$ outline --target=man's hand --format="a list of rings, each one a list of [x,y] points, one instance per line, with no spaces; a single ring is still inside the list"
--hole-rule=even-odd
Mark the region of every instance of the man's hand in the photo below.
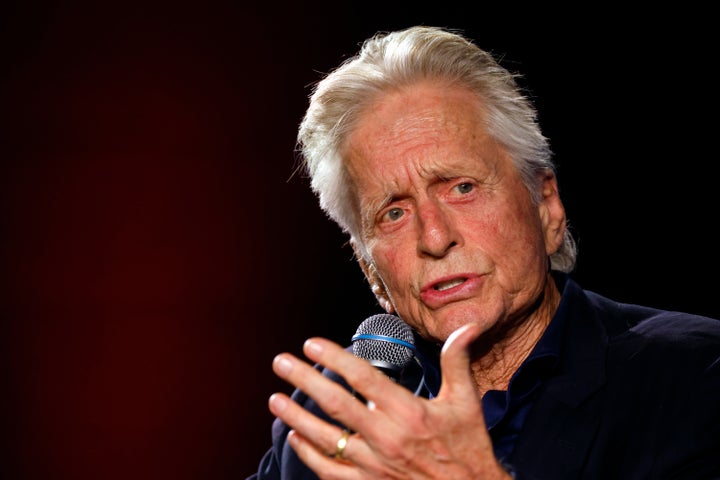
[[[324,412],[347,427],[352,432],[343,450],[339,444],[344,432],[338,427],[318,418],[279,392],[270,397],[269,406],[272,413],[292,428],[288,440],[302,461],[323,480],[340,479],[510,479],[495,458],[491,442],[484,421],[480,397],[470,371],[468,347],[481,331],[476,324],[467,324],[453,333],[443,347],[441,357],[443,382],[438,396],[431,400],[414,396],[410,391],[396,384],[365,360],[355,356],[329,340],[318,338],[309,339],[304,346],[305,356],[340,375],[368,401],[366,405],[341,386],[323,376],[309,364],[287,353],[278,355],[273,362],[273,369],[277,375],[314,399]],[[335,458],[337,451],[342,450],[341,458]]]

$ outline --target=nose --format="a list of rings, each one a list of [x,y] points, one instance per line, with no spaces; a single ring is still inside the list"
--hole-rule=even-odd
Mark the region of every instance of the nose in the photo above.
[[[432,201],[427,201],[418,207],[417,221],[418,235],[418,254],[421,256],[428,256],[440,258],[446,255],[454,246],[458,245],[461,240],[460,236],[453,219],[449,213],[443,210],[443,207]]]

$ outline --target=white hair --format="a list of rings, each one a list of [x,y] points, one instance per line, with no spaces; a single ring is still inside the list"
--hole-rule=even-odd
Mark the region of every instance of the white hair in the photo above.
[[[321,209],[347,233],[365,259],[369,260],[364,241],[357,197],[342,157],[344,143],[366,107],[384,93],[429,79],[468,89],[481,99],[487,116],[486,125],[489,132],[508,152],[533,200],[538,204],[541,199],[540,180],[544,173],[555,170],[548,142],[539,128],[536,110],[516,82],[516,75],[499,65],[492,55],[478,47],[459,33],[435,27],[417,26],[400,31],[378,34],[366,40],[356,56],[349,58],[315,85],[308,108],[300,126],[297,138],[305,169],[311,180],[311,187],[318,197]],[[572,234],[566,229],[562,246],[550,257],[551,269],[568,272],[574,268],[577,252]]]

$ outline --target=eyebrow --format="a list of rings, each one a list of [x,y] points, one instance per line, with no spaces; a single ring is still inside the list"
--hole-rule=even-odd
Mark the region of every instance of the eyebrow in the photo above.
[[[424,171],[423,177],[427,179],[432,179],[430,183],[441,182],[445,182],[455,178],[467,175],[457,171],[457,169],[439,168],[430,168]],[[369,203],[367,212],[362,217],[367,217],[369,211],[373,218],[375,214],[386,207],[396,199],[404,197],[405,195],[394,193],[388,191],[379,201],[372,201]]]
[[[383,209],[392,202],[395,197],[396,196],[390,193],[386,193],[383,198],[378,201],[372,201],[366,206],[368,207],[362,215],[362,219],[364,220],[367,225],[373,225],[375,222],[375,217],[377,213]],[[361,208],[362,211],[362,205]]]

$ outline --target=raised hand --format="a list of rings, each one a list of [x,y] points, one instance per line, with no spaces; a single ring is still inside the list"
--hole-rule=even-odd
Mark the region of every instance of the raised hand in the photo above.
[[[444,345],[441,356],[443,382],[437,397],[431,400],[415,396],[408,390],[396,384],[365,360],[356,357],[331,341],[320,338],[309,339],[304,346],[304,353],[312,362],[316,362],[343,376],[350,385],[368,401],[364,404],[340,385],[323,376],[309,364],[287,353],[278,355],[273,362],[273,369],[278,376],[303,391],[317,402],[324,412],[347,427],[351,433],[348,437],[342,429],[317,417],[292,401],[286,394],[278,393],[271,396],[269,403],[271,412],[292,428],[287,440],[301,459],[323,480],[340,479],[510,479],[494,457],[492,444],[485,426],[479,394],[470,371],[468,347],[481,331],[476,324],[468,324],[455,331]]]

